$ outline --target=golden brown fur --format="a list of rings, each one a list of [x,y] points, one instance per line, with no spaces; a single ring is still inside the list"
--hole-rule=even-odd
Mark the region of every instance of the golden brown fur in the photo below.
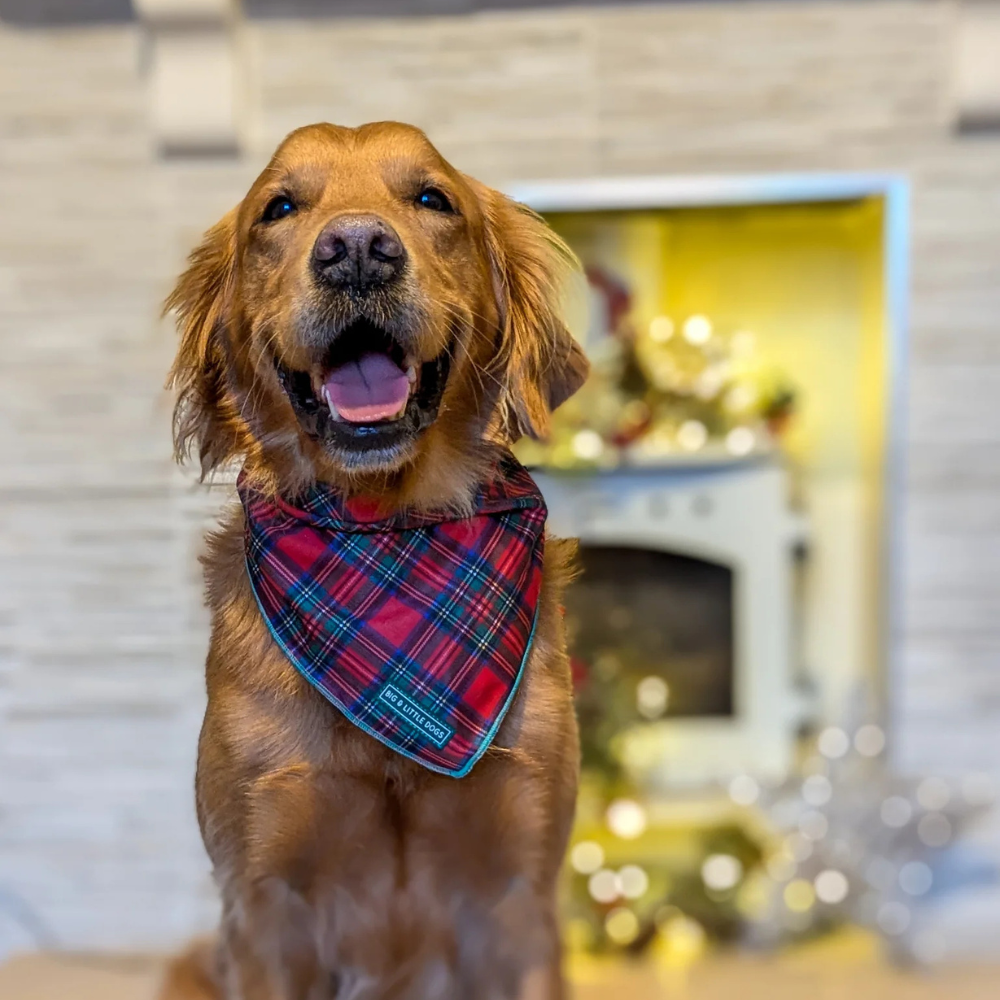
[[[373,496],[388,508],[463,508],[503,445],[522,433],[544,434],[550,410],[579,386],[586,367],[554,308],[557,280],[569,253],[535,215],[452,169],[416,129],[384,122],[351,130],[320,124],[289,136],[239,206],[208,232],[167,303],[177,314],[183,340],[171,377],[180,394],[174,427],[179,455],[195,447],[204,473],[239,459],[260,488],[290,493],[317,479],[346,493]],[[463,780],[436,775],[394,753],[353,726],[307,684],[274,645],[253,600],[243,563],[242,511],[236,507],[210,539],[204,561],[213,626],[207,665],[208,708],[199,745],[197,799],[200,824],[224,903],[218,941],[199,946],[174,964],[164,987],[163,999],[292,1000],[555,1000],[562,997],[554,892],[574,808],[578,750],[559,603],[571,556],[569,544],[548,540],[537,636],[518,695],[490,750]],[[274,360],[306,372],[316,366],[322,331],[306,261],[325,220],[344,210],[373,212],[389,221],[407,247],[409,264],[400,295],[420,358],[434,357],[452,340],[453,361],[436,422],[380,467],[352,468],[303,432],[275,374]],[[280,227],[258,227],[263,205],[291,186],[306,207]],[[458,210],[440,219],[412,207],[413,190],[425,183],[446,191]],[[336,325],[337,304],[320,309]]]

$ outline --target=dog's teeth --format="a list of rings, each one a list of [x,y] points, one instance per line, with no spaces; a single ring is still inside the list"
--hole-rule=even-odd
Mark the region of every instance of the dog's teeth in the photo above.
[[[411,364],[406,371],[406,375],[409,383],[412,387],[416,382],[417,378],[415,365]]]
[[[334,421],[342,421],[342,418],[329,396],[329,393],[326,385],[324,384],[321,389],[320,393],[321,397],[326,404]]]

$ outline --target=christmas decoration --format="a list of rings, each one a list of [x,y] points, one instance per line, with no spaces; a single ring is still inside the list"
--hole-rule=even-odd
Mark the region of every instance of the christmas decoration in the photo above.
[[[798,773],[776,789],[762,788],[748,775],[736,777],[728,788],[733,802],[762,809],[773,828],[766,842],[763,866],[749,876],[741,891],[749,942],[764,947],[805,938],[848,923],[869,928],[882,938],[890,955],[900,962],[930,963],[942,957],[943,943],[921,920],[924,900],[947,891],[945,854],[972,820],[984,813],[995,797],[989,778],[979,776],[951,782],[937,776],[910,778],[892,774],[884,761],[885,736],[878,724],[869,721],[861,725],[823,728]]]
[[[951,848],[970,823],[991,807],[996,795],[988,776],[969,776],[953,782],[938,776],[916,778],[893,775],[885,759],[886,736],[880,726],[870,721],[827,727],[802,744],[801,763],[792,777],[773,788],[746,774],[734,776],[723,791],[728,807],[706,797],[693,811],[645,794],[614,753],[619,734],[663,713],[665,691],[650,678],[624,683],[605,667],[603,680],[578,660],[573,667],[579,686],[593,695],[581,715],[585,767],[577,828],[569,857],[566,906],[567,940],[571,954],[648,956],[675,964],[693,960],[714,943],[737,941],[767,950],[852,927],[862,927],[881,938],[892,958],[901,963],[931,963],[942,957],[943,943],[924,920],[926,902],[958,887]],[[978,881],[997,876],[980,868],[971,877]]]
[[[588,268],[587,277],[593,292],[603,303],[606,329],[587,344],[593,371],[585,387],[557,411],[548,442],[522,441],[517,454],[526,464],[565,469],[605,468],[654,464],[675,459],[732,459],[772,450],[794,411],[795,392],[785,375],[759,357],[755,336],[748,330],[719,331],[708,317],[694,314],[679,320],[661,313],[645,323],[635,319],[626,287],[599,269]]]
[[[575,841],[570,851],[565,906],[566,938],[571,954],[651,956],[671,964],[683,964],[701,954],[711,943],[737,940],[742,930],[742,917],[737,906],[739,885],[743,872],[760,865],[761,850],[737,821],[723,815],[696,825],[657,802],[645,799],[640,790],[619,784],[616,792],[592,773],[586,775]]]

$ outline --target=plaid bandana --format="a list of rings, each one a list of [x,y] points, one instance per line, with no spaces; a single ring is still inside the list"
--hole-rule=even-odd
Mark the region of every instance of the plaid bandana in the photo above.
[[[510,455],[500,464],[499,475],[480,489],[471,518],[448,513],[380,515],[369,502],[340,500],[329,488],[315,487],[296,505],[252,491],[241,475],[238,487],[246,515],[246,562],[253,591],[272,636],[294,666],[353,723],[394,750],[438,773],[464,777],[487,749],[515,695],[532,642],[540,592],[546,507],[534,481]]]

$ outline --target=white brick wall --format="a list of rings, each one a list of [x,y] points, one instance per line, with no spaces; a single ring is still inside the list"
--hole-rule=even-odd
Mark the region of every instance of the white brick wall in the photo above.
[[[169,462],[168,407],[160,388],[174,341],[156,319],[158,303],[196,234],[238,199],[268,149],[289,129],[310,120],[406,119],[422,126],[457,165],[490,181],[597,174],[859,168],[904,171],[915,181],[915,244],[903,631],[895,638],[902,664],[894,692],[896,758],[904,768],[1000,771],[1000,317],[1000,138],[955,139],[950,130],[950,64],[955,6],[946,1],[787,2],[590,8],[403,22],[263,23],[251,26],[261,148],[242,163],[154,163],[144,113],[139,37],[133,27],[37,33],[0,28],[0,888],[16,889],[74,947],[147,948],[168,946],[211,919],[214,905],[192,816],[191,773],[200,705],[204,624],[191,557],[200,524],[217,499],[193,492]],[[984,895],[942,914],[954,940],[986,947],[1000,930],[1000,902]],[[7,925],[0,908],[0,952]]]

